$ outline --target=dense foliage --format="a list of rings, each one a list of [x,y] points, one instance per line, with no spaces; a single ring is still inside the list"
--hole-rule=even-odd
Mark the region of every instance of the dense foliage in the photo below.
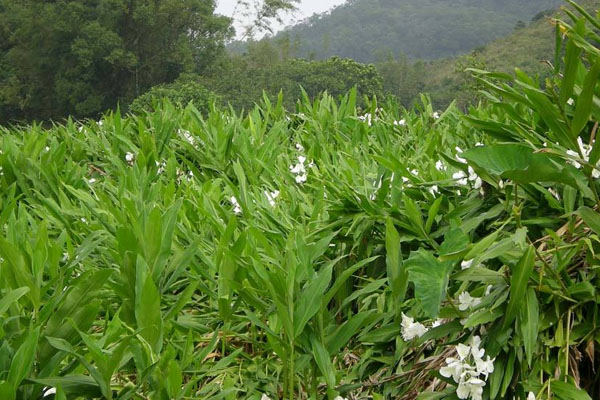
[[[253,108],[256,103],[260,102],[265,94],[272,100],[276,100],[280,92],[283,96],[285,109],[294,110],[296,102],[304,96],[303,92],[311,99],[317,98],[321,93],[326,92],[337,98],[346,94],[351,88],[357,87],[360,99],[364,96],[383,98],[382,78],[373,65],[365,65],[350,59],[342,59],[335,57],[325,60],[316,61],[288,58],[280,54],[279,50],[265,42],[250,51],[247,55],[230,57],[220,68],[215,68],[213,73],[205,75],[200,81],[208,88],[219,95],[223,103],[231,105],[238,110]],[[358,105],[364,105],[361,99]]]
[[[229,35],[229,19],[213,15],[215,5],[213,0],[119,0],[81,1],[67,0],[51,1],[23,1],[1,0],[0,5],[0,72],[0,112],[3,121],[14,119],[43,119],[63,117],[67,115],[92,116],[114,107],[119,101],[127,102],[154,85],[175,80],[181,72],[200,72],[222,51],[223,42]]]
[[[206,117],[191,105],[182,110],[165,103],[154,112],[123,118],[118,112],[83,124],[73,121],[53,127],[2,128],[0,146],[0,399],[150,398],[155,399],[317,398],[429,399],[529,399],[590,400],[600,395],[598,376],[600,212],[600,148],[596,139],[600,117],[600,36],[600,19],[582,10],[558,25],[556,41],[566,49],[563,63],[558,51],[553,76],[543,85],[518,70],[516,77],[477,71],[491,104],[474,108],[465,116],[454,106],[439,114],[426,99],[412,112],[370,104],[367,114],[357,114],[355,90],[338,103],[330,97],[299,103],[297,113],[286,113],[281,103],[266,102],[241,117],[230,110],[211,110]]]
[[[517,21],[528,21],[542,10],[553,8],[561,4],[561,0],[507,0],[503,1],[491,0],[351,0],[327,13],[313,16],[303,23],[290,28],[276,37],[287,36],[291,41],[298,44],[299,56],[318,58],[324,58],[332,56],[349,57],[362,62],[372,62],[391,51],[395,57],[405,53],[409,58],[432,59],[453,56],[462,54],[508,34],[517,26]]]
[[[130,112],[135,113],[152,112],[161,103],[165,100],[183,108],[191,102],[201,112],[206,113],[209,109],[211,105],[217,102],[217,96],[199,83],[200,77],[193,74],[183,74],[173,83],[154,86],[147,92],[135,99],[128,107]]]

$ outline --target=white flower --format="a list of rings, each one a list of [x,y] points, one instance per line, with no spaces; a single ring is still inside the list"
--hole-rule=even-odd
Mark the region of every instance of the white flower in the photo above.
[[[400,119],[402,120],[393,121],[393,125],[398,126],[405,126],[406,124],[406,120],[404,119]]]
[[[307,181],[307,173],[305,164],[306,160],[306,156],[299,156],[298,159],[298,163],[295,165],[290,166],[290,171],[294,174],[296,175],[295,179],[298,184],[299,184],[303,183]],[[309,167],[313,166],[314,164],[312,162],[308,164],[308,168]]]
[[[46,386],[43,390],[43,396],[41,397],[47,397],[53,394],[56,394],[56,388],[52,387],[48,388]]]
[[[569,106],[573,106],[574,104],[574,100],[573,98],[569,98],[567,101],[567,103]]]
[[[486,379],[489,374],[493,373],[494,369],[493,359],[492,361],[488,355],[486,359],[486,360],[481,359],[477,359],[475,360],[477,368],[477,371],[481,374],[485,375]],[[484,352],[483,348],[480,350]]]
[[[480,142],[477,142],[475,145],[475,147],[480,147],[484,146],[484,144]]]
[[[299,152],[303,152],[304,150],[304,146],[303,148],[302,144],[298,143],[297,142],[295,146],[296,148]]]
[[[440,113],[437,111],[433,113],[432,116],[435,119],[439,119],[440,117]]]
[[[529,392],[527,398],[527,400],[536,400],[536,397],[534,393],[533,392]]]
[[[477,307],[481,302],[481,298],[473,297],[469,293],[465,291],[466,292],[462,292],[459,296],[459,307],[458,305],[459,310],[463,311]]]
[[[418,322],[414,322],[414,319],[405,315],[406,314],[402,313],[402,317],[401,328],[402,336],[404,341],[410,341],[425,334],[428,330],[424,325]]]
[[[129,152],[127,152],[125,156],[125,160],[129,163],[132,163],[135,157],[135,155],[133,153]]]
[[[275,202],[280,193],[279,189],[272,192],[270,192],[265,190],[264,193],[270,205],[274,207],[276,203]]]
[[[372,117],[370,113],[368,113],[364,115],[358,117],[359,119],[360,120],[367,123],[368,126],[371,126],[372,124]]]
[[[458,155],[464,152],[463,151],[460,147],[456,146],[455,149],[456,153],[457,153],[455,157],[458,161],[462,163],[466,163],[466,159],[463,158]]]
[[[439,189],[437,185],[434,185],[429,188],[429,192],[433,195],[437,194],[438,192],[439,194]]]
[[[455,173],[451,177],[458,182],[456,183],[462,186],[466,186],[468,183],[468,181],[467,176],[464,171],[460,171]]]
[[[505,184],[504,180],[500,179],[498,183],[499,190],[500,188],[501,190],[504,189],[505,185]]]
[[[461,268],[462,270],[467,269],[471,267],[474,260],[472,259],[470,260],[463,260],[461,263]]]
[[[446,365],[439,370],[441,375],[448,378],[452,377],[454,381],[458,384],[456,394],[461,399],[481,400],[484,387],[489,376],[494,370],[493,360],[488,355],[486,360],[482,360],[486,350],[480,348],[481,340],[479,336],[475,336],[471,338],[469,345],[462,344],[458,344],[455,348],[459,358],[450,357],[446,359]]]
[[[233,210],[234,214],[238,215],[241,214],[242,210],[235,196],[231,196],[230,199],[230,201],[233,206]]]
[[[340,396],[337,396],[333,399],[336,400],[347,400],[347,399]]]
[[[265,394],[262,394],[261,399],[259,400],[271,400],[271,398]]]
[[[485,381],[478,378],[470,378],[469,380],[463,381],[459,383],[457,390],[457,396],[461,399],[468,399],[469,397],[473,400],[482,400],[483,387],[485,386]]]
[[[47,152],[51,149],[50,148],[49,146],[45,146],[44,151]]]
[[[438,171],[442,171],[446,170],[446,166],[444,164],[441,160],[438,160],[435,165],[435,167]]]
[[[90,178],[88,181],[89,184],[92,184],[96,182],[96,179],[94,178]]]
[[[472,182],[473,182],[473,189],[477,189],[481,188],[482,184],[482,181],[471,166],[469,166],[468,169],[469,175],[468,180]]]

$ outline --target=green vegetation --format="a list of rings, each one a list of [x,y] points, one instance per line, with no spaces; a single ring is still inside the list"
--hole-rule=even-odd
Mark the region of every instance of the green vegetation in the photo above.
[[[219,95],[225,105],[230,104],[237,110],[250,109],[266,95],[272,100],[276,100],[280,91],[283,95],[284,107],[289,110],[294,110],[296,102],[303,97],[302,89],[310,99],[317,99],[324,91],[337,98],[342,96],[355,86],[358,90],[360,99],[364,96],[383,98],[382,79],[374,66],[361,64],[349,59],[334,58],[318,61],[309,61],[301,59],[287,59],[282,56],[266,42],[244,56],[234,56],[213,72],[204,76],[200,81],[208,88]],[[359,101],[360,106],[364,106],[364,101]]]
[[[315,15],[305,22],[290,28],[275,37],[276,40],[290,40],[298,50],[297,56],[320,59],[333,56],[348,57],[363,62],[375,62],[390,52],[396,57],[405,55],[413,59],[433,59],[460,55],[510,33],[518,24],[522,25],[541,11],[554,8],[561,4],[562,0],[453,0],[351,0],[327,13]]]
[[[558,25],[556,40],[559,47],[551,75],[543,84],[518,70],[515,75],[474,71],[489,100],[464,114],[455,106],[438,113],[425,96],[415,109],[399,111],[398,105],[370,103],[359,113],[355,89],[338,102],[329,96],[299,102],[295,114],[268,100],[244,114],[211,107],[205,115],[191,104],[182,109],[165,102],[140,115],[108,114],[99,121],[69,122],[47,129],[37,125],[0,129],[0,396],[6,399],[315,399],[484,399],[592,400],[600,396],[598,375],[600,228],[600,147],[596,139],[600,118],[600,18],[580,9]]]
[[[223,55],[224,43],[231,35],[230,19],[214,14],[215,0],[106,0],[84,1],[80,0],[28,1],[0,0],[0,124],[9,121],[61,119],[70,115],[80,117],[94,117],[108,109],[115,109],[119,102],[123,107],[154,86],[175,81],[183,73],[203,74]],[[266,0],[253,2],[258,11],[258,22],[264,27],[268,27],[268,21],[281,10],[290,8],[296,0]]]

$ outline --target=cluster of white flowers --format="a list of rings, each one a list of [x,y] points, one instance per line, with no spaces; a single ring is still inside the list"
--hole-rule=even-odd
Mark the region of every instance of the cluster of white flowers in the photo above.
[[[482,400],[483,389],[489,376],[494,370],[494,359],[490,359],[489,355],[484,361],[485,349],[480,348],[481,340],[479,336],[473,336],[469,345],[462,344],[458,344],[455,348],[458,358],[450,357],[445,360],[447,365],[440,369],[440,374],[445,377],[453,379],[458,385],[457,390],[457,396],[461,399]]]
[[[371,126],[372,124],[372,116],[370,113],[366,113],[366,114],[359,116],[358,115],[358,119],[362,121],[367,123],[368,126]]]
[[[481,302],[481,298],[477,297],[472,297],[469,292],[464,291],[466,292],[462,292],[459,296],[459,302],[458,306],[459,310],[464,311],[477,307]]]
[[[125,156],[125,159],[129,165],[133,165],[135,159],[135,155],[133,153],[129,152],[127,152]]]
[[[453,179],[456,180],[459,185],[466,186],[470,182],[472,182],[472,186],[476,189],[480,189],[482,185],[482,180],[470,165],[468,168],[468,175],[463,171],[456,172],[452,176]]]
[[[402,313],[401,332],[404,341],[410,341],[425,334],[429,329],[422,324],[423,323],[415,322],[413,318],[409,317]]]
[[[296,165],[291,165],[290,170],[295,176],[296,174],[295,181],[299,184],[306,182],[308,174],[306,168],[308,167],[310,168],[313,164],[312,162],[307,165],[305,165],[306,160],[306,156],[299,156]]]
[[[592,150],[592,146],[583,143],[581,137],[578,137],[577,140],[581,153],[583,156],[583,160],[587,163],[589,163],[590,154]],[[596,179],[600,178],[600,171],[599,166],[597,163],[592,171],[592,177]],[[572,150],[567,150],[567,154],[572,157],[579,158],[580,154]],[[576,169],[581,169],[582,165],[575,160],[570,160],[570,162]]]
[[[397,120],[393,121],[393,125],[396,126],[405,126],[406,124],[406,120],[404,119],[400,119],[402,120]]]
[[[279,197],[280,192],[281,191],[277,190],[270,192],[266,190],[265,189],[264,193],[269,203],[273,208],[276,204],[275,200]]]
[[[235,196],[231,196],[230,199],[230,201],[233,206],[233,212],[237,215],[241,214],[242,212],[241,206]]]

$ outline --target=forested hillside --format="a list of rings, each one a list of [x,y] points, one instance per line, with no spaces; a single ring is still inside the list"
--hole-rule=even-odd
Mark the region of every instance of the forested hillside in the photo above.
[[[292,42],[300,57],[321,58],[332,56],[349,57],[362,62],[373,62],[389,51],[396,55],[403,53],[410,58],[433,59],[462,54],[508,34],[518,26],[528,21],[541,11],[551,9],[561,4],[561,0],[507,0],[503,1],[487,0],[352,0],[328,13],[316,15],[278,35],[276,39],[286,38]]]

